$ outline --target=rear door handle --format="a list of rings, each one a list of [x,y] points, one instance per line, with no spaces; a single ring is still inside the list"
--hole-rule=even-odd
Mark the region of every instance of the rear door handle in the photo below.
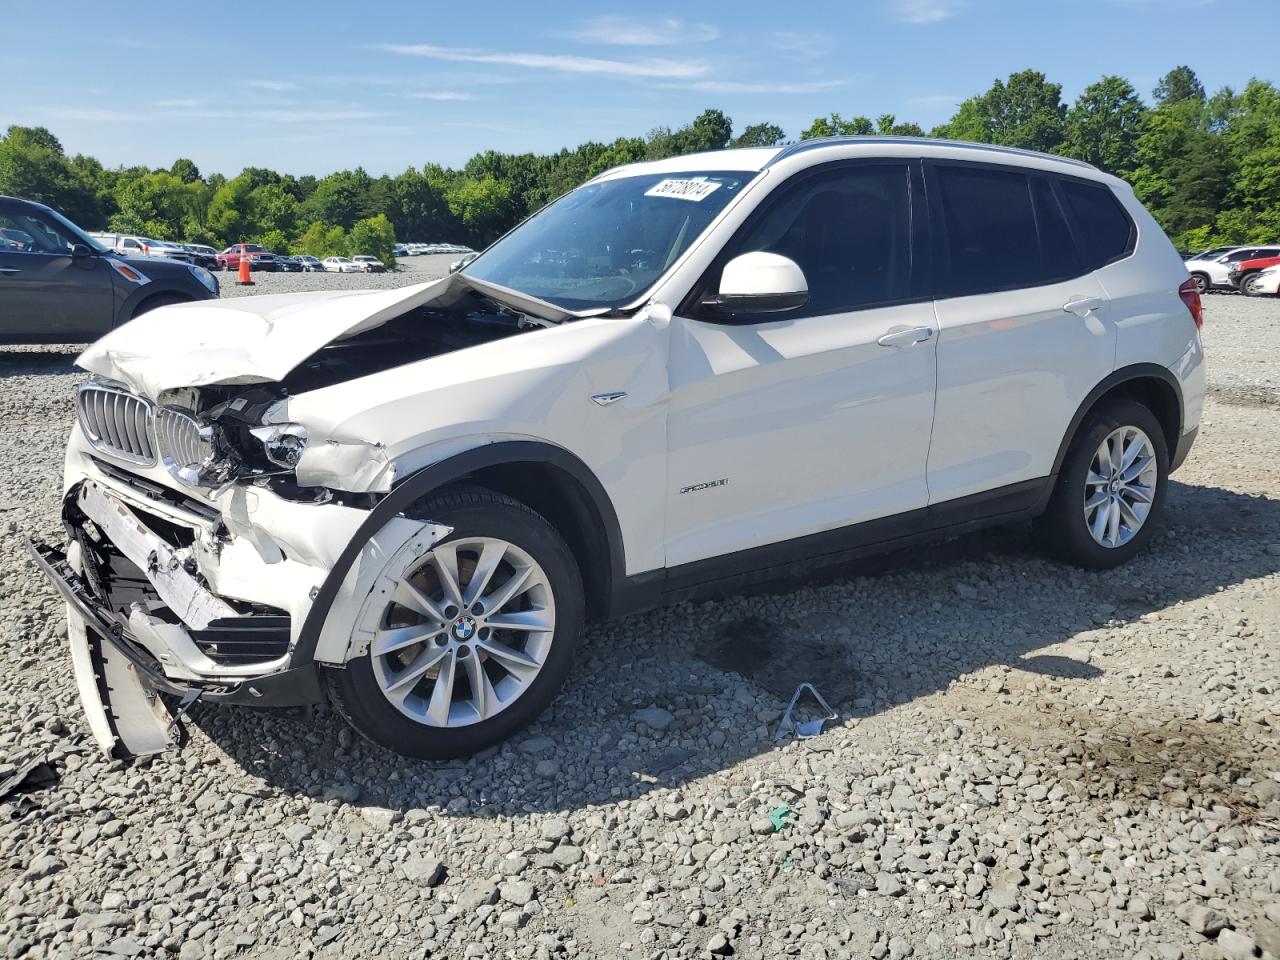
[[[930,340],[934,335],[934,329],[927,327],[893,329],[881,336],[877,342],[880,346],[891,347],[905,347]]]
[[[1089,313],[1102,307],[1105,301],[1101,298],[1097,297],[1074,298],[1063,305],[1063,310],[1078,316],[1083,317]]]
[[[15,274],[22,272],[20,268],[6,267],[0,267],[0,274],[10,275]]]

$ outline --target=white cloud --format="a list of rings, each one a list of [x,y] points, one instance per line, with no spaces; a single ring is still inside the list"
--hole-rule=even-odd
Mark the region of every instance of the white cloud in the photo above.
[[[36,108],[36,113],[60,120],[79,122],[104,123],[134,123],[146,118],[142,114],[106,109],[49,106]]]
[[[719,39],[720,31],[714,24],[682,21],[674,18],[643,19],[620,16],[600,16],[584,22],[567,34],[574,39],[588,43],[628,46],[665,46],[686,43],[704,43]]]
[[[476,99],[474,95],[467,92],[444,90],[436,91],[414,92],[409,94],[410,99],[436,101],[446,102],[451,101],[468,101]]]
[[[750,82],[704,80],[683,84],[668,84],[668,88],[720,94],[803,94],[825,92],[849,85],[847,80],[836,80],[788,83]]]
[[[776,31],[769,36],[768,43],[776,51],[789,59],[807,60],[828,55],[834,47],[834,40],[831,35],[814,32]]]
[[[909,97],[907,102],[914,105],[925,106],[957,106],[967,98],[963,95],[945,94],[930,94]]]
[[[153,102],[154,107],[162,109],[188,109],[202,107],[205,101],[198,99],[166,99]]]
[[[298,88],[296,83],[288,81],[258,80],[245,80],[243,85],[253,88],[275,92],[286,92],[295,90]]]
[[[963,6],[963,0],[889,0],[888,13],[893,18],[907,23],[924,24],[939,22],[957,14]]]
[[[498,64],[559,72],[583,74],[598,74],[633,77],[690,78],[701,76],[707,72],[706,65],[696,62],[655,59],[628,61],[566,55],[531,53],[493,53],[474,50],[447,48],[429,44],[381,44],[377,48],[393,53],[456,62]]]

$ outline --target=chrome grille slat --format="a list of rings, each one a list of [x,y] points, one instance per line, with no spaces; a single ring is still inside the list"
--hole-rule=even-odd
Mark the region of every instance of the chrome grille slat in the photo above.
[[[209,445],[200,433],[200,427],[196,420],[184,411],[175,408],[161,407],[155,411],[155,430],[158,447],[166,462],[171,461],[178,467],[198,467],[209,455]]]
[[[93,383],[80,385],[77,395],[77,410],[81,426],[86,437],[94,448],[122,460],[141,465],[150,466],[156,462],[155,448],[152,436],[153,405],[145,399],[123,391]]]

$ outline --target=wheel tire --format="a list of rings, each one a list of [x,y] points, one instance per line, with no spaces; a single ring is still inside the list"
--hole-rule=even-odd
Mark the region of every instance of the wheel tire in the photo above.
[[[1197,291],[1202,296],[1210,292],[1210,284],[1207,274],[1201,273],[1193,273],[1191,276],[1195,282]]]
[[[1263,292],[1259,285],[1260,273],[1254,272],[1244,277],[1241,281],[1240,286],[1241,293],[1248,297],[1258,297],[1263,295]]]
[[[1037,523],[1037,534],[1045,548],[1062,560],[1089,569],[1107,569],[1126,562],[1143,549],[1161,520],[1168,482],[1169,454],[1163,427],[1148,407],[1133,401],[1117,399],[1102,403],[1085,417],[1070,445],[1047,509]],[[1125,543],[1106,547],[1093,538],[1085,518],[1086,480],[1092,469],[1094,456],[1103,442],[1115,431],[1125,427],[1137,428],[1145,434],[1154,452],[1156,479],[1149,511],[1140,526]]]
[[[509,705],[487,719],[456,726],[432,726],[411,719],[390,702],[380,686],[371,652],[349,661],[343,669],[330,669],[326,674],[330,699],[340,714],[366,739],[400,754],[426,760],[446,760],[470,755],[506,740],[535,719],[553,701],[570,672],[585,619],[584,593],[578,564],[562,537],[543,517],[516,500],[488,489],[462,488],[432,496],[414,509],[414,515],[452,527],[452,532],[423,557],[444,544],[480,537],[501,539],[525,552],[540,567],[549,585],[554,604],[554,622],[549,649],[536,675]]]

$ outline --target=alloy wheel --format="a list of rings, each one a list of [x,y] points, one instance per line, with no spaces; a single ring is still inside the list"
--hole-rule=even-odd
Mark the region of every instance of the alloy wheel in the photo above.
[[[1154,447],[1146,433],[1135,426],[1122,426],[1109,434],[1098,447],[1092,459],[1086,479],[1083,511],[1086,524],[1094,541],[1105,548],[1116,548],[1129,543],[1142,527],[1152,507],[1158,479],[1158,465]]]
[[[432,727],[459,727],[490,719],[515,702],[536,679],[551,649],[556,622],[553,592],[545,571],[525,550],[504,540],[478,537],[439,544],[398,578],[369,647],[373,673],[385,698],[413,721]]]

